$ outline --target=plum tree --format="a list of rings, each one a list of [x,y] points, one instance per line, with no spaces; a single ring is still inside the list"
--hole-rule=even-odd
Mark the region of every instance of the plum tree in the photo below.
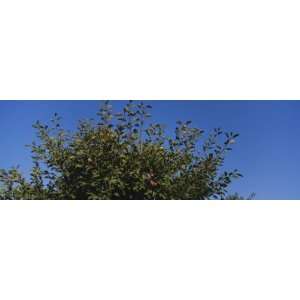
[[[24,177],[17,168],[0,171],[0,199],[7,199],[215,199],[222,199],[226,198],[228,188],[233,180],[242,176],[237,170],[223,171],[224,160],[227,153],[231,151],[238,134],[233,132],[224,132],[220,127],[212,131],[203,142],[204,130],[193,127],[191,121],[184,122],[178,121],[174,136],[168,136],[162,124],[150,123],[150,114],[151,106],[143,102],[129,101],[119,113],[114,113],[111,103],[106,100],[100,107],[97,120],[79,121],[77,129],[73,133],[62,128],[60,118],[56,113],[49,126],[38,121],[33,125],[37,132],[37,140],[30,145],[32,156],[33,165],[30,176]]]

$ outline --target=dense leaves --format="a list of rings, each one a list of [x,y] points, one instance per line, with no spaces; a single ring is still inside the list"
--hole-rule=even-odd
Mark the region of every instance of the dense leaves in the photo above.
[[[80,121],[76,132],[70,132],[62,129],[60,117],[56,113],[49,126],[38,122],[33,126],[37,131],[38,142],[34,142],[30,145],[32,154],[33,166],[29,179],[23,177],[17,168],[0,171],[0,199],[214,199],[226,199],[227,189],[232,180],[241,176],[237,170],[221,172],[226,154],[230,151],[238,135],[232,132],[225,133],[218,127],[201,143],[205,131],[192,127],[191,121],[177,123],[174,136],[170,137],[165,132],[164,125],[150,123],[150,105],[129,101],[120,113],[114,113],[111,104],[107,101],[102,104],[98,114],[98,120],[90,120]]]

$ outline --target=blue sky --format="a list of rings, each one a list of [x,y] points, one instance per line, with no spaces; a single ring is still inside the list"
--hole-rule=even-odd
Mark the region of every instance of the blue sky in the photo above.
[[[192,120],[195,126],[204,129],[206,133],[216,127],[220,127],[227,131],[232,131],[240,133],[237,143],[225,162],[226,169],[237,168],[245,177],[234,182],[231,187],[231,191],[236,191],[245,196],[255,191],[257,199],[300,199],[299,169],[300,163],[300,101],[152,101],[148,101],[153,107],[152,113],[153,121],[165,124],[170,130],[174,128],[176,120]],[[37,120],[48,122],[55,112],[62,116],[64,126],[70,129],[74,128],[79,119],[96,117],[96,113],[101,101],[0,101],[0,168],[7,168],[16,165],[20,165],[22,171],[26,174],[31,166],[30,152],[25,146],[35,139],[34,131],[31,125]],[[112,101],[117,111],[123,106],[124,101]]]

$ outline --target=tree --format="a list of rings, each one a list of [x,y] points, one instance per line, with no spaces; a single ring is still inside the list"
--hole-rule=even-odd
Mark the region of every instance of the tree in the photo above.
[[[224,200],[253,200],[255,197],[255,193],[251,193],[247,198],[244,197],[239,195],[238,193],[233,193],[235,194],[230,194],[225,197]]]
[[[174,137],[167,136],[162,125],[149,122],[151,106],[141,102],[137,104],[132,101],[128,102],[120,113],[113,113],[111,104],[106,100],[98,111],[98,122],[92,119],[84,121],[80,121],[75,132],[64,130],[61,126],[61,119],[56,113],[49,126],[38,121],[33,126],[37,132],[38,141],[31,144],[33,167],[29,178],[25,178],[17,168],[0,171],[0,199],[215,199],[222,199],[226,198],[228,187],[233,180],[242,176],[237,170],[229,171],[222,171],[225,157],[239,135],[232,132],[223,132],[219,127],[210,133],[205,141],[200,143],[205,131],[191,126],[191,121],[184,122],[178,121]]]

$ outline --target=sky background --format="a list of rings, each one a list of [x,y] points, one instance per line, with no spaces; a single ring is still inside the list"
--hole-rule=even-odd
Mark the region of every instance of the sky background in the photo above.
[[[176,120],[192,120],[194,126],[204,129],[207,135],[214,127],[220,127],[226,131],[233,131],[241,134],[232,150],[228,155],[225,164],[226,169],[238,169],[244,177],[235,181],[231,186],[230,191],[237,192],[243,196],[247,196],[252,192],[256,193],[256,199],[300,199],[299,169],[300,163],[299,149],[300,145],[300,101],[143,101],[152,105],[152,121],[165,124],[169,131],[174,130]],[[56,111],[62,118],[62,124],[69,129],[75,129],[78,119],[91,118],[96,118],[96,113],[100,105],[101,101],[0,101],[0,168],[6,168],[19,165],[24,174],[28,174],[31,165],[30,150],[24,146],[35,140],[35,132],[31,125],[37,120],[48,122]],[[126,101],[111,101],[115,110],[118,111],[122,108]]]

